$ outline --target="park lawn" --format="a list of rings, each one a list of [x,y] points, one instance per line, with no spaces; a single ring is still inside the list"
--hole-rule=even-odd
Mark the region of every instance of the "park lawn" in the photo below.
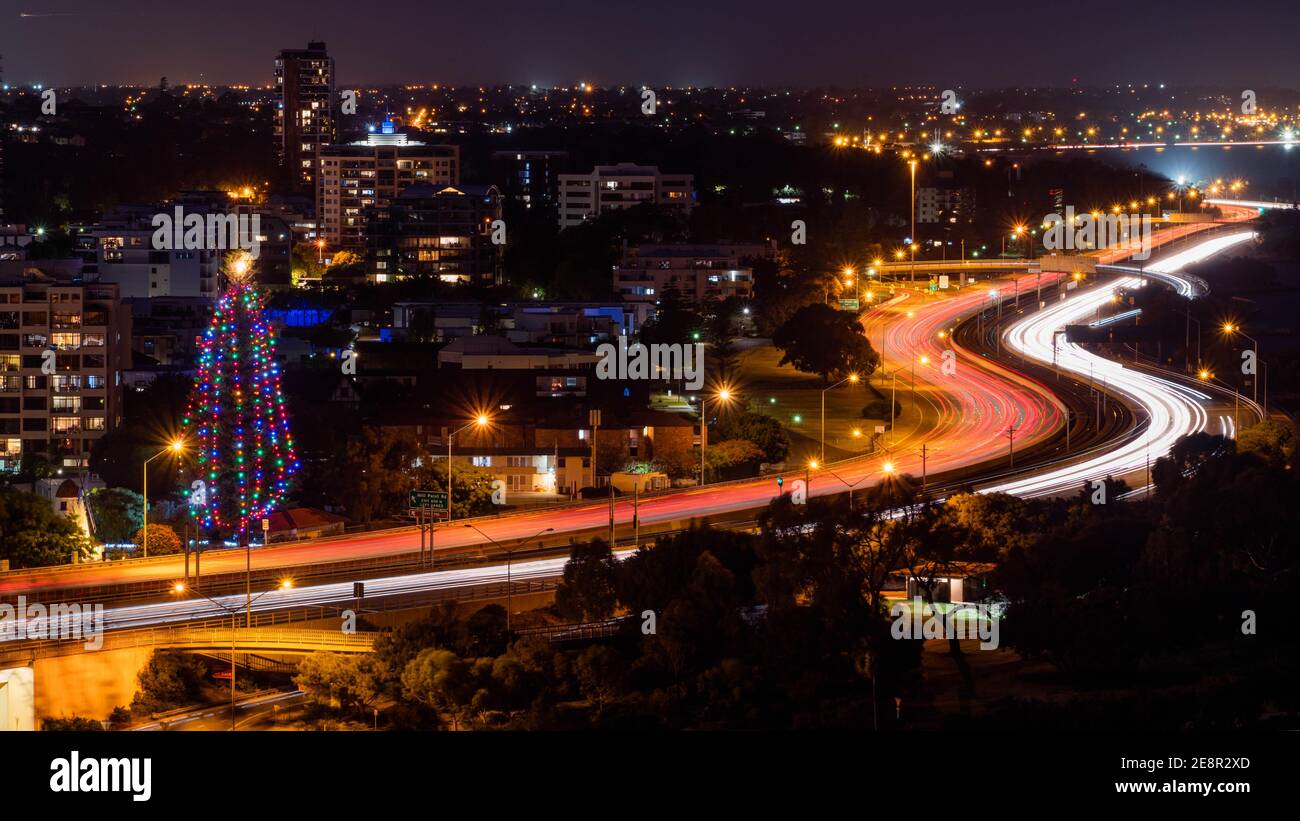
[[[824,386],[819,376],[799,372],[792,365],[779,366],[782,353],[765,340],[739,353],[737,392],[744,397],[749,408],[776,418],[788,430],[792,443],[789,462],[801,464],[818,456],[820,449],[821,390]],[[826,393],[826,457],[830,462],[871,451],[871,434],[880,420],[862,419],[861,408],[877,396],[873,388],[846,383]],[[855,427],[861,431],[861,438],[852,437]],[[906,407],[906,397],[900,393],[899,399]]]

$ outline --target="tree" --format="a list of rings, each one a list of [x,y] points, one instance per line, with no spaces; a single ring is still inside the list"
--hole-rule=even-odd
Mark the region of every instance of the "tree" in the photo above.
[[[576,621],[594,621],[608,618],[613,615],[617,602],[615,587],[618,564],[608,543],[599,538],[589,542],[575,544],[565,565],[561,582],[556,591],[555,602],[561,616]]]
[[[152,522],[147,525],[148,533],[149,551],[150,555],[168,555],[180,553],[183,548],[181,540],[173,528],[166,524],[156,522]],[[145,532],[145,527],[141,527],[131,539],[138,548],[143,549]]]
[[[762,453],[764,461],[772,463],[783,462],[788,455],[790,447],[789,436],[778,420],[768,415],[751,411],[746,411],[742,413],[725,415],[721,418],[714,429],[714,434],[721,440],[735,439],[746,440],[757,446]]]
[[[197,699],[206,671],[204,663],[188,653],[172,650],[155,650],[144,668],[138,673],[137,678],[139,688],[132,701],[132,711],[144,714],[170,709],[192,703]]]
[[[86,502],[91,511],[93,524],[96,538],[103,542],[119,544],[129,541],[140,528],[143,520],[143,496],[125,488],[117,487],[93,490],[86,494]]]
[[[276,360],[276,335],[265,314],[262,297],[253,286],[246,257],[230,262],[230,285],[220,297],[200,342],[193,390],[183,424],[194,443],[201,489],[185,489],[191,514],[207,533],[246,537],[253,524],[271,513],[286,497],[292,477],[300,469],[280,381],[280,367]]]
[[[854,314],[834,309],[822,303],[802,307],[774,333],[772,339],[774,346],[784,352],[780,364],[792,364],[800,371],[819,374],[824,382],[829,382],[831,374],[839,375],[855,373],[864,378],[874,371],[880,359],[864,335],[864,328]]]
[[[405,698],[415,701],[441,713],[449,713],[453,718],[454,725],[459,721],[469,706],[478,687],[473,667],[448,649],[430,648],[421,652],[406,666],[401,675],[402,692]]]
[[[1294,456],[1295,446],[1295,432],[1289,424],[1269,419],[1241,430],[1236,440],[1237,452],[1255,454],[1272,466],[1282,467],[1290,463]]]
[[[73,521],[55,513],[47,499],[6,486],[0,488],[0,558],[8,559],[14,569],[45,566],[69,563],[74,556],[86,556],[90,545]]]
[[[640,341],[645,344],[686,344],[699,341],[696,335],[703,323],[700,317],[685,301],[678,289],[669,287],[661,294],[655,317],[641,328]]]
[[[728,439],[709,445],[705,453],[705,461],[706,469],[714,471],[723,470],[744,465],[755,465],[764,459],[764,452],[754,443],[745,439]]]
[[[345,711],[363,710],[371,705],[381,694],[381,678],[377,661],[372,654],[356,655],[344,655],[318,651],[300,661],[298,674],[293,679],[295,685],[316,703],[331,706],[336,706]]]

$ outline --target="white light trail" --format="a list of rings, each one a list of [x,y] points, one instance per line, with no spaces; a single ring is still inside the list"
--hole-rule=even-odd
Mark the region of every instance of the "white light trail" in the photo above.
[[[1167,454],[1180,437],[1205,430],[1208,420],[1207,406],[1213,401],[1212,395],[1169,379],[1143,373],[1089,352],[1077,345],[1063,342],[1056,347],[1057,367],[1119,392],[1140,409],[1148,419],[1144,435],[1122,443],[1108,453],[1036,475],[986,488],[987,492],[1004,492],[1022,496],[1040,496],[1076,490],[1085,482],[1144,471],[1157,459]],[[1015,323],[1004,335],[1005,344],[1024,355],[1050,365],[1053,360],[1053,339],[1066,325],[1081,324],[1111,299],[1112,288],[1095,288],[1078,294]],[[1159,268],[1161,273],[1171,273],[1254,237],[1252,231],[1214,237],[1149,266],[1147,270]],[[1119,288],[1137,288],[1143,284],[1139,277],[1125,277],[1113,284]]]

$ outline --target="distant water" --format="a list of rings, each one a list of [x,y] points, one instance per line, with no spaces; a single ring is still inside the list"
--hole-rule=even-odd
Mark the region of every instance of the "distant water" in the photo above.
[[[1060,152],[1065,156],[1089,155],[1113,165],[1137,168],[1144,166],[1152,173],[1175,179],[1182,177],[1193,183],[1204,184],[1221,178],[1226,182],[1238,179],[1248,180],[1249,184],[1242,198],[1295,200],[1300,193],[1300,143],[1290,146],[1283,145],[1223,147],[1198,147],[1176,146],[1161,148],[1074,150]]]

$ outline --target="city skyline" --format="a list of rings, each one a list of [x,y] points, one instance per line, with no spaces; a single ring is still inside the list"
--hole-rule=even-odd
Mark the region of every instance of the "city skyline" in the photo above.
[[[907,85],[978,88],[1019,86],[1052,87],[1146,84],[1271,86],[1263,80],[1300,74],[1300,55],[1289,46],[1297,13],[1283,3],[1245,16],[1237,8],[1195,0],[1170,9],[1125,7],[1122,12],[994,10],[946,1],[918,6],[870,6],[844,2],[798,7],[760,0],[739,13],[681,1],[621,9],[594,2],[541,6],[510,1],[496,5],[488,28],[476,7],[435,7],[407,0],[389,2],[384,15],[363,15],[341,3],[285,2],[269,21],[252,2],[229,2],[217,16],[200,7],[130,0],[111,12],[80,0],[49,10],[30,7],[9,12],[6,30],[18,36],[0,40],[7,82],[59,86],[154,83],[163,75],[175,83],[266,84],[273,58],[288,43],[325,40],[338,62],[341,82],[360,84],[421,83],[564,86],[586,81],[598,85],[647,84],[667,86],[864,87]],[[772,54],[801,53],[798,61],[771,60]],[[1206,44],[1200,32],[1213,31],[1215,39]],[[996,60],[986,52],[996,38]]]

